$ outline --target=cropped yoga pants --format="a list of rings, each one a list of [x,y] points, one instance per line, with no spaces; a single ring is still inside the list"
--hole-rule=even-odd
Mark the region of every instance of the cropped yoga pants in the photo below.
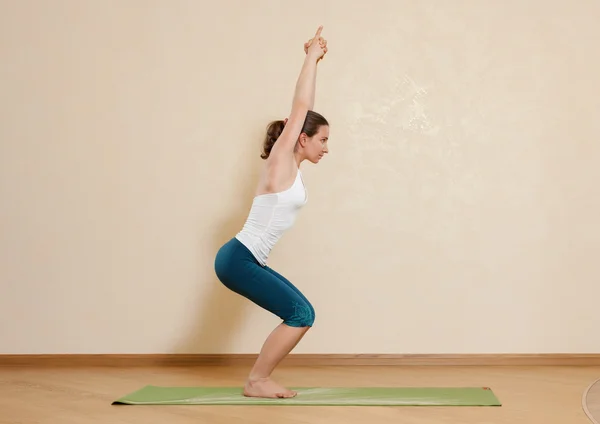
[[[220,248],[215,259],[215,270],[218,278],[228,289],[246,298],[282,319],[284,324],[294,327],[312,327],[315,319],[315,313],[311,304],[297,288],[283,276],[267,266],[262,266],[248,249],[238,239],[234,237]]]

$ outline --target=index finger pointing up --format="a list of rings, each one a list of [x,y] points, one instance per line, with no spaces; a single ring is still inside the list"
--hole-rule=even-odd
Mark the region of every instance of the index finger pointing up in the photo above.
[[[317,39],[319,39],[321,33],[323,28],[322,24],[321,26],[318,27],[316,34],[314,38]]]

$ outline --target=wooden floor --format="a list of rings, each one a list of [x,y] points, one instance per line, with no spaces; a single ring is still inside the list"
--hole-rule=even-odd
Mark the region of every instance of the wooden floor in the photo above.
[[[296,386],[490,386],[503,403],[503,407],[337,407],[201,406],[111,406],[112,401],[147,384],[164,385],[238,385],[244,378],[248,368],[236,367],[88,368],[38,368],[8,367],[0,368],[0,424],[58,423],[63,424],[95,424],[210,423],[219,424],[276,422],[290,424],[310,423],[347,424],[372,422],[379,423],[446,424],[513,424],[517,423],[574,424],[590,424],[582,405],[582,397],[587,388],[600,377],[600,367],[544,367],[540,366],[514,367],[510,366],[486,367],[417,366],[397,367],[378,366],[348,367],[282,367],[275,376],[281,383]]]

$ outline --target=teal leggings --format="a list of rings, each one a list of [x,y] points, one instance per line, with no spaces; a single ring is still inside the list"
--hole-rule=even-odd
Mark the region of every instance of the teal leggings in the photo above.
[[[262,266],[251,253],[238,239],[234,237],[220,248],[215,259],[215,271],[218,278],[228,289],[246,298],[282,319],[284,324],[294,327],[312,327],[315,319],[315,313],[311,304],[297,288],[283,276],[267,266]]]

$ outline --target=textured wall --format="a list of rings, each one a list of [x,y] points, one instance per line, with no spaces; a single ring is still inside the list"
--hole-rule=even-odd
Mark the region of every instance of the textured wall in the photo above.
[[[65,1],[0,1],[0,110],[3,118],[0,127],[0,353],[256,352],[278,320],[218,285],[212,268],[215,251],[241,228],[250,206],[258,172],[261,137],[268,120],[286,117],[303,56],[302,45],[321,23],[331,51],[320,66],[315,109],[331,120],[330,155],[317,166],[303,165],[310,200],[295,226],[276,247],[269,264],[302,288],[317,310],[317,323],[295,351],[309,353],[599,352],[598,318],[600,233],[600,143],[600,61],[597,56],[599,2],[495,1],[374,1],[351,10],[345,1],[296,2],[264,1]]]

